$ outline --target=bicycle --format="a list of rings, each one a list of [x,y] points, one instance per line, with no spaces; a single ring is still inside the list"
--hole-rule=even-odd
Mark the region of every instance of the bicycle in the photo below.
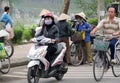
[[[1,30],[0,33],[0,49],[1,47],[0,52],[0,65],[1,69],[0,67],[0,72],[4,74],[8,73],[10,69],[10,58],[13,54],[14,50],[12,43],[10,41],[6,40],[6,37],[10,36],[9,35],[9,33],[7,31],[3,30]],[[9,53],[9,51],[10,51],[10,52]],[[4,54],[3,55],[3,53],[4,53]]]
[[[1,30],[0,33],[0,39],[2,43],[3,41],[4,45],[4,46],[6,50],[9,57],[11,57],[12,56],[14,52],[14,48],[12,42],[6,39],[6,37],[10,36],[8,35],[9,33],[5,30]]]
[[[82,40],[81,36],[82,32],[77,32],[71,37],[72,43],[70,46],[70,53],[71,57],[70,55],[71,64],[74,66],[79,66],[81,63],[82,65],[82,61],[83,62],[85,58],[84,54],[84,50],[82,44]]]
[[[97,52],[95,56],[95,58],[93,62],[93,72],[94,78],[97,82],[102,80],[103,76],[105,71],[109,69],[111,67],[112,68],[112,72],[115,77],[119,77],[120,75],[120,56],[117,55],[120,53],[120,47],[118,46],[116,50],[117,52],[116,58],[114,58],[118,61],[117,62],[116,64],[112,64],[111,61],[111,59],[110,54],[108,49],[109,45],[109,42],[105,40],[104,41],[105,37],[104,35],[98,35],[94,40],[94,47]]]

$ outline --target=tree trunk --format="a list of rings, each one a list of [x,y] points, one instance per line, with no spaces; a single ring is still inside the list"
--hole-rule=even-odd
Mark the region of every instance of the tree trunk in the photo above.
[[[71,0],[64,0],[64,1],[61,12],[59,13],[63,13],[67,14],[69,9],[70,1]]]

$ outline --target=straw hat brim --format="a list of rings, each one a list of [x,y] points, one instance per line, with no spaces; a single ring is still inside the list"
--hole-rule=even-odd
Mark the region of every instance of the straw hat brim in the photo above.
[[[43,16],[47,14],[47,13],[51,13],[52,12],[46,9],[43,9],[40,13],[39,17],[40,16]]]
[[[70,18],[69,15],[63,13],[58,17],[58,21],[65,20],[69,19]]]
[[[82,18],[86,21],[87,20],[85,14],[83,13],[79,13],[75,15],[75,18],[78,16]]]

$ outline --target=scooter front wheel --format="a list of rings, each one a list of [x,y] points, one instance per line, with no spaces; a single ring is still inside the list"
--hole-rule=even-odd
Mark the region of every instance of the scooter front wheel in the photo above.
[[[61,81],[64,75],[68,70],[67,64],[63,62],[61,66],[60,65],[60,69],[63,69],[60,71],[58,71],[56,77],[55,75],[55,79],[59,81],[60,79]]]
[[[58,76],[55,76],[55,79],[59,81],[60,79],[61,81],[64,75],[63,73],[59,73]]]
[[[39,66],[38,65],[28,68],[27,78],[28,82],[29,83],[38,83],[40,78],[38,74],[39,74]]]

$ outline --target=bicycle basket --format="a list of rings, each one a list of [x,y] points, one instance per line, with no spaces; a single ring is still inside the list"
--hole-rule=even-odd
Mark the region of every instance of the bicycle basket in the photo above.
[[[109,42],[108,41],[104,41],[100,39],[94,39],[94,49],[100,51],[107,51],[109,46]]]
[[[4,48],[4,43],[0,43],[0,59],[8,58],[7,57],[7,56],[6,52]]]
[[[82,40],[81,36],[81,32],[78,32],[74,33],[71,37],[71,41],[76,42],[78,42]]]

